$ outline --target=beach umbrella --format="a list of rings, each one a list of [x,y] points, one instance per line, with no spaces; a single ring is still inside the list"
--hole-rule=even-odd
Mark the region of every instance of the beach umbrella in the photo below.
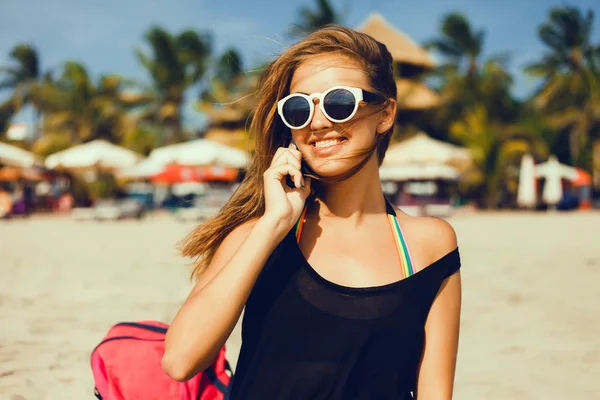
[[[553,206],[559,203],[563,195],[562,179],[574,180],[578,177],[577,169],[563,164],[559,163],[556,157],[553,155],[549,157],[547,162],[536,165],[535,170],[536,177],[545,179],[544,189],[542,195],[544,203]]]
[[[214,165],[224,167],[239,168],[243,168],[247,165],[248,157],[244,151],[231,147],[206,139],[197,139],[191,141],[167,146],[155,149],[151,152],[149,158],[156,162],[164,165],[173,164],[192,166],[209,166]]]
[[[460,168],[469,165],[471,161],[471,154],[467,149],[448,143],[433,139],[421,132],[410,138],[394,144],[389,147],[383,162],[383,166],[391,166],[421,164],[431,164],[435,165],[444,164],[456,166]]]
[[[159,183],[172,184],[188,182],[209,182],[213,181],[230,182],[234,181],[238,176],[238,170],[232,168],[213,166],[198,167],[196,166],[186,166],[175,164],[167,165],[161,172],[150,177],[152,182]]]
[[[15,146],[0,142],[0,164],[13,167],[21,167],[25,168],[30,167],[37,164],[41,164],[41,160],[35,154]]]
[[[40,181],[44,179],[43,174],[38,169],[34,168],[30,168],[10,167],[9,166],[0,168],[0,181],[16,181],[21,179],[31,181]]]
[[[165,167],[163,164],[149,158],[147,158],[130,167],[125,168],[118,170],[116,174],[119,178],[132,179],[147,178],[151,176],[155,175],[161,172]]]
[[[525,154],[522,158],[519,173],[519,183],[517,197],[517,202],[520,207],[526,208],[530,208],[535,206],[537,202],[535,169],[534,158],[529,154]]]
[[[46,160],[46,167],[52,169],[79,169],[92,168],[97,169],[112,170],[129,167],[134,165],[144,157],[140,154],[113,144],[103,140],[95,140],[90,142],[74,146],[68,149],[50,155]]]
[[[379,170],[380,179],[383,181],[387,180],[392,181],[425,180],[434,180],[438,179],[447,180],[457,180],[461,173],[455,168],[451,166],[442,164],[426,164],[428,165],[415,164],[411,165],[391,166],[382,166]]]

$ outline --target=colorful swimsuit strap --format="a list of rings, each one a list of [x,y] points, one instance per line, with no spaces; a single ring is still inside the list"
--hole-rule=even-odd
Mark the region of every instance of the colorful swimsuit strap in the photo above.
[[[403,278],[406,278],[414,274],[413,264],[411,255],[408,249],[407,243],[398,222],[394,208],[386,199],[386,211],[392,234],[397,245],[398,253],[402,270]],[[296,224],[295,229],[295,234],[297,242],[300,242],[303,226],[305,222],[309,202],[308,199],[301,215]]]
[[[398,253],[402,267],[403,278],[406,278],[414,274],[413,260],[408,247],[407,242],[401,228],[394,209],[391,203],[386,198],[386,208],[392,234],[397,245]]]

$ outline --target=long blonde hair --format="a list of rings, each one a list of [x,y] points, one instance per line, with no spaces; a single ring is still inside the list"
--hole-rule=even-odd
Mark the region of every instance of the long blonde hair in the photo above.
[[[182,255],[195,259],[195,266],[191,277],[197,277],[208,266],[220,244],[240,224],[263,215],[265,208],[263,181],[263,174],[269,167],[273,156],[278,148],[287,145],[290,137],[289,130],[283,123],[277,114],[276,102],[288,94],[292,77],[299,64],[310,57],[326,53],[335,53],[353,60],[364,70],[374,91],[388,99],[395,99],[397,94],[393,73],[393,64],[392,57],[386,46],[367,35],[341,26],[330,25],[314,32],[299,42],[291,46],[266,68],[259,79],[256,103],[249,130],[254,142],[254,151],[243,182],[215,218],[195,228],[182,242]],[[372,151],[376,151],[379,164],[381,164],[390,141],[393,127],[379,136]]]

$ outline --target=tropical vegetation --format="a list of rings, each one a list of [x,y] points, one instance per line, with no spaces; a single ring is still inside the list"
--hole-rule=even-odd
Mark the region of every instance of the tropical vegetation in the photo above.
[[[473,24],[462,13],[453,12],[443,17],[438,34],[423,45],[439,55],[442,61],[427,79],[441,97],[442,105],[415,117],[410,123],[416,129],[432,132],[433,136],[468,147],[474,156],[474,162],[461,184],[461,193],[487,207],[506,204],[516,191],[514,168],[525,151],[542,161],[550,154],[556,154],[562,162],[592,171],[594,143],[600,141],[600,44],[592,41],[593,12],[570,6],[560,6],[552,9],[538,28],[538,37],[546,50],[542,57],[523,68],[525,73],[536,79],[538,86],[528,98],[518,99],[513,94],[513,78],[509,72],[510,52],[484,58],[486,45],[484,29]],[[196,92],[195,109],[208,117],[210,127],[243,130],[250,118],[257,75],[261,66],[246,67],[239,52],[232,47],[219,54],[214,53],[214,41],[209,32],[193,31],[171,32],[155,25],[145,33],[146,50],[134,50],[138,60],[148,74],[146,84],[115,74],[107,74],[94,81],[87,66],[67,60],[58,70],[46,71],[41,64],[39,50],[30,44],[17,44],[8,55],[10,63],[0,66],[0,91],[8,95],[0,105],[0,139],[5,134],[12,116],[26,106],[33,108],[33,140],[16,143],[44,156],[75,144],[101,138],[147,154],[155,147],[200,136],[204,132],[190,132],[182,123],[186,94]],[[344,22],[344,13],[334,8],[329,0],[315,0],[313,7],[302,7],[287,36],[297,38],[326,24]]]

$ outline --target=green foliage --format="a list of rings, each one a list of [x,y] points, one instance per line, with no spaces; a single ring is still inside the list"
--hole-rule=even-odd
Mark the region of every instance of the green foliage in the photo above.
[[[514,169],[523,153],[528,152],[543,161],[551,152],[563,161],[591,170],[593,161],[592,142],[600,140],[600,43],[592,41],[593,13],[571,6],[554,7],[538,29],[538,37],[547,49],[541,58],[526,67],[524,71],[540,84],[528,101],[519,101],[512,96],[513,78],[508,71],[509,55],[501,54],[484,59],[485,31],[473,24],[462,13],[449,13],[442,18],[439,33],[426,46],[442,55],[443,63],[431,74],[443,104],[435,110],[423,114],[418,124],[434,136],[468,147],[475,157],[475,166],[465,174],[460,190],[485,206],[494,207],[515,191]],[[56,73],[42,72],[37,50],[29,44],[18,44],[8,53],[9,63],[0,67],[0,90],[10,90],[10,98],[0,105],[0,137],[5,133],[11,117],[27,104],[33,106],[44,121],[43,136],[36,140],[31,149],[43,157],[76,143],[101,137],[144,154],[158,146],[183,140],[182,111],[185,93],[192,88],[201,90],[196,108],[208,116],[212,127],[242,130],[253,107],[258,73],[248,72],[239,52],[231,47],[213,58],[213,40],[210,34],[189,30],[172,33],[159,26],[152,26],[144,36],[146,49],[136,49],[136,55],[151,79],[150,86],[134,82],[115,74],[107,74],[95,80],[81,63],[66,61]],[[345,17],[328,0],[315,0],[312,5],[298,9],[298,18],[288,34],[293,37],[301,37],[327,24],[340,24]],[[109,178],[102,177],[88,188],[95,197],[103,197],[115,191]],[[399,126],[394,136],[403,135],[408,126]]]
[[[166,137],[160,139],[161,144],[176,142],[183,140],[183,135],[181,119],[181,111],[186,90],[200,81],[204,76],[209,66],[210,56],[212,52],[212,38],[207,34],[200,34],[191,30],[187,30],[177,35],[173,35],[162,28],[155,26],[148,31],[145,38],[150,48],[150,54],[138,49],[136,53],[139,60],[149,73],[152,79],[153,88],[145,91],[145,96],[152,98],[142,117],[146,121],[165,126]]]
[[[541,79],[541,84],[531,100],[537,110],[543,113],[552,127],[568,134],[569,158],[565,161],[591,170],[591,154],[589,150],[592,139],[600,137],[600,72],[598,68],[600,45],[592,43],[591,36],[594,15],[590,9],[585,14],[578,8],[570,6],[564,6],[551,9],[547,21],[540,25],[538,32],[539,37],[548,49],[541,59],[527,66],[524,70],[530,75]]]
[[[52,133],[47,133],[35,141],[31,150],[38,155],[44,157],[46,157],[56,152],[64,150],[70,147],[71,143],[71,136],[69,132],[50,132]]]
[[[145,124],[140,124],[134,128],[128,131],[123,138],[121,143],[124,147],[144,155],[148,156],[155,147],[156,149],[159,138],[159,132],[154,128]]]
[[[329,0],[315,0],[316,4],[316,9],[312,9],[308,7],[303,7],[298,11],[299,17],[298,21],[294,24],[293,24],[287,34],[292,37],[301,37],[328,24],[342,24],[341,15],[334,9]]]

